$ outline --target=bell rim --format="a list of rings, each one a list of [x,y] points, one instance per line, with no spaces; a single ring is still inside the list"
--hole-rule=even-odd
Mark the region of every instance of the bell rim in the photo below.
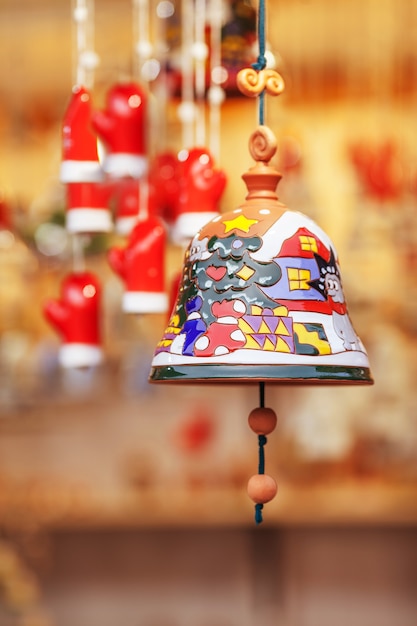
[[[302,365],[304,364],[282,365],[258,365],[195,364],[173,365],[152,366],[149,377],[149,383],[240,383],[256,383],[263,382],[285,384],[320,384],[343,385],[352,384],[372,385],[374,381],[369,367],[354,366]]]

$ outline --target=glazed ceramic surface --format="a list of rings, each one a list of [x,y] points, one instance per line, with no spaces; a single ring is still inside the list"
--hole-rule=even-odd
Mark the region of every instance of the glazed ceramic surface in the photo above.
[[[150,378],[154,381],[183,380],[215,381],[241,379],[310,382],[372,382],[367,354],[349,319],[337,255],[331,240],[312,220],[300,213],[291,211],[279,202],[274,190],[280,177],[270,166],[259,163],[243,176],[250,190],[245,203],[235,210],[218,216],[212,220],[195,235],[186,252],[182,279],[169,323],[155,351]]]

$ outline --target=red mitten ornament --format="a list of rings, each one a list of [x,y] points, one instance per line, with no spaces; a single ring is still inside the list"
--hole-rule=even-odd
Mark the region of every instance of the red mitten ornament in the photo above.
[[[128,236],[138,221],[142,219],[150,213],[155,215],[155,195],[146,178],[142,180],[132,179],[123,179],[118,182],[114,197],[115,203],[115,229],[118,234],[122,236]]]
[[[122,236],[126,236],[130,234],[137,222],[139,217],[139,207],[140,203],[139,194],[139,181],[135,179],[124,179],[119,182],[115,196],[115,213],[114,217],[115,223],[115,229],[117,233]]]
[[[149,172],[149,187],[156,213],[162,217],[167,222],[172,223],[174,218],[173,214],[179,194],[179,163],[176,155],[170,151],[157,155],[152,161]]]
[[[62,337],[63,343],[59,352],[59,363],[66,368],[88,367],[98,365],[102,360],[102,354],[100,334],[100,311],[101,289],[99,281],[92,273],[85,272],[81,273],[72,273],[66,277],[62,284],[61,299],[48,301],[43,309],[46,318]]]
[[[365,194],[370,198],[382,202],[398,200],[405,189],[403,172],[405,171],[401,162],[398,148],[392,141],[387,141],[378,146],[369,147],[369,145],[363,144],[356,145],[351,148],[351,158],[354,165]]]
[[[174,214],[173,238],[176,243],[185,244],[209,221],[219,214],[218,204],[226,184],[226,177],[223,171],[215,168],[213,159],[206,148],[195,148],[189,151],[183,151],[179,153],[179,166],[178,170],[179,180],[179,192]]]
[[[104,145],[106,153],[103,163],[103,167],[106,173],[117,178],[124,177],[141,178],[147,170],[146,143],[147,109],[147,92],[135,83],[127,83],[125,84],[117,84],[107,93],[106,110],[93,112],[92,121],[93,127]]]
[[[11,208],[4,198],[1,197],[1,191],[0,194],[0,230],[6,230],[11,231],[13,230],[13,226],[12,213]]]
[[[166,235],[164,227],[160,219],[155,216],[151,216],[138,222],[131,233],[126,248],[111,248],[108,254],[109,262],[112,268],[123,280],[125,284],[125,291],[122,304],[123,311],[127,313],[162,313],[167,310],[168,298],[164,288],[165,278],[164,274]]]
[[[97,147],[97,137],[93,131],[91,124],[92,110],[91,96],[87,89],[81,86],[77,86],[73,88],[72,96],[64,117],[62,131],[62,160],[60,174],[60,179],[62,183],[85,182],[98,182],[104,179],[104,173],[99,162]]]
[[[111,231],[113,227],[113,223],[109,205],[112,192],[112,185],[108,183],[81,182],[67,184],[66,228],[69,232],[76,233],[86,233],[107,232]]]

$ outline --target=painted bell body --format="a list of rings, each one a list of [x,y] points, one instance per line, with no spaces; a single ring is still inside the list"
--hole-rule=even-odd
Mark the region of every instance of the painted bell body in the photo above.
[[[250,190],[245,203],[237,209],[214,218],[195,235],[186,253],[182,278],[169,324],[155,351],[150,377],[151,381],[226,381],[243,379],[291,382],[343,382],[372,383],[367,354],[350,321],[343,291],[338,257],[332,242],[319,226],[305,215],[290,210],[278,201],[275,191],[280,175],[265,163],[258,164],[243,176]]]

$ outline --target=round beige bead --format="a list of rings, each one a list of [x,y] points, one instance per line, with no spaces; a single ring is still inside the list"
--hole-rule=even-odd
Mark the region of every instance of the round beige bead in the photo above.
[[[270,476],[266,474],[256,474],[251,477],[248,482],[247,491],[250,498],[257,504],[263,504],[268,502],[274,498],[277,492],[277,485],[274,479]]]
[[[275,412],[271,408],[261,407],[253,409],[249,415],[248,420],[249,426],[253,432],[259,435],[266,435],[270,433],[275,429],[277,421],[277,417]]]

